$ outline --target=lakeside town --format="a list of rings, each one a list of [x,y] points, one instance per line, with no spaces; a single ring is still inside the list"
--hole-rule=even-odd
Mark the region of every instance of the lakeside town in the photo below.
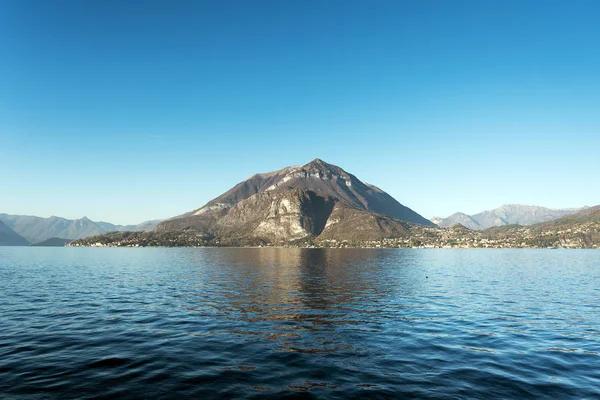
[[[346,241],[328,240],[320,242],[314,247],[323,247],[340,248],[353,247],[376,248],[596,248],[600,246],[597,237],[600,233],[599,229],[571,229],[543,232],[535,232],[531,229],[523,227],[513,228],[514,230],[508,234],[499,235],[495,237],[489,234],[469,230],[463,227],[455,227],[447,229],[423,228],[406,238],[387,238],[379,240],[373,240],[356,243],[350,243]],[[595,233],[596,240],[592,239]]]
[[[493,228],[483,231],[471,230],[461,225],[457,225],[450,228],[437,228],[412,225],[410,233],[405,236],[359,241],[311,238],[289,242],[282,241],[270,242],[256,238],[236,241],[225,241],[193,231],[169,232],[116,232],[72,241],[66,246],[77,247],[81,246],[98,247],[228,247],[237,246],[260,247],[345,248],[598,248],[600,244],[600,222],[593,220],[581,223],[555,226],[546,224],[541,226],[521,226],[515,225]]]

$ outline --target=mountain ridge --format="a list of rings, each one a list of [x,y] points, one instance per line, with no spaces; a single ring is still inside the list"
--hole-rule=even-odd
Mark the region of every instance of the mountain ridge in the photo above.
[[[8,226],[8,227],[31,243],[39,243],[52,238],[57,238],[73,240],[104,233],[112,231],[123,231],[152,230],[160,221],[146,221],[137,225],[117,225],[102,221],[93,221],[85,216],[78,219],[69,219],[56,216],[52,216],[47,218],[29,215],[19,215],[0,213],[0,220]]]
[[[446,218],[435,218],[437,226],[444,227],[449,227],[459,223],[472,230],[484,230],[493,227],[509,225],[524,225],[526,226],[551,221],[566,215],[574,214],[586,208],[587,207],[558,209],[527,205],[515,204],[505,204],[497,208],[470,215],[460,212],[455,213]]]
[[[10,228],[7,224],[0,220],[0,246],[28,246],[30,243],[23,237]]]

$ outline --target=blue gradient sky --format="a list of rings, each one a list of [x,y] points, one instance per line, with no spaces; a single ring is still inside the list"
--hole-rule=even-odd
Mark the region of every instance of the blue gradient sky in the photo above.
[[[383,189],[424,216],[446,216],[456,211],[474,213],[510,202],[562,208],[600,204],[600,1],[567,1],[347,1],[40,1],[2,0],[0,10],[0,212],[49,216],[81,217],[125,223],[168,217],[194,209],[250,175],[322,158]]]

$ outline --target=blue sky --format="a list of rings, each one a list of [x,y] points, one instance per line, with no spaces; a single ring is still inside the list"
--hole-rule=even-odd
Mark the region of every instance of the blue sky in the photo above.
[[[458,1],[63,1],[3,0],[0,9],[0,212],[47,216],[82,217],[125,224],[173,216],[198,207],[252,174],[308,162],[318,156],[381,188],[425,217],[446,216],[456,211],[474,213],[510,202],[561,208],[600,204],[600,50],[599,1]]]

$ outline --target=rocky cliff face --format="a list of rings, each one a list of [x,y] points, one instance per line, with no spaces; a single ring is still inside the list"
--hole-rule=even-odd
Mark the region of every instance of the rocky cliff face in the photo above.
[[[435,226],[431,222],[398,202],[379,188],[365,183],[337,166],[316,159],[306,165],[286,168],[270,173],[255,175],[198,209],[160,224],[156,232],[185,231],[196,231],[226,240],[241,240],[245,238],[261,238],[268,241],[291,241],[309,237],[346,238],[387,237],[404,233],[408,222],[429,226]]]
[[[282,192],[268,192],[260,193],[236,204],[218,223],[220,235],[232,237],[238,233],[267,239],[271,241],[277,241],[282,240],[287,241],[318,236],[323,229],[336,201],[330,197],[319,196],[314,192],[303,189],[294,189]]]
[[[286,242],[310,238],[316,238],[324,240],[346,240],[350,241],[377,240],[390,237],[401,237],[409,234],[410,224],[387,216],[349,206],[344,202],[329,196],[323,196],[306,189],[297,188],[284,191],[270,191],[256,194],[240,202],[228,209],[226,213],[217,218],[214,214],[223,214],[223,208],[210,210],[202,213],[172,220],[162,225],[160,231],[165,232],[181,230],[208,232],[213,238],[217,238],[226,243],[248,243],[253,239],[260,239],[269,243]]]

